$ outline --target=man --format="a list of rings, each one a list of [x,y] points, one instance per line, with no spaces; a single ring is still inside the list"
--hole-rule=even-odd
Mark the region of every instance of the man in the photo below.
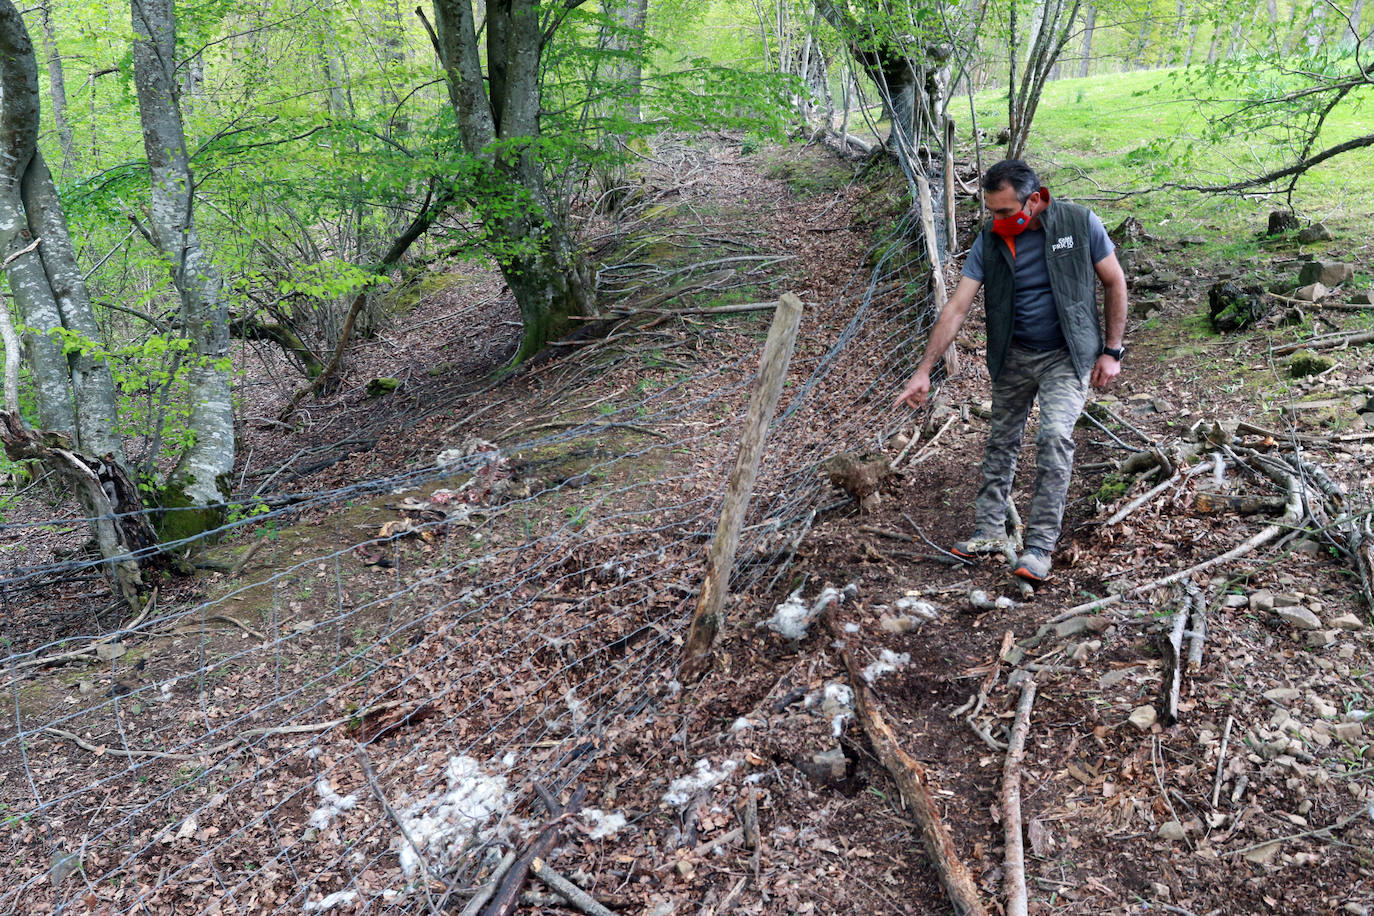
[[[932,368],[953,343],[979,289],[985,289],[988,369],[992,380],[992,417],[982,468],[982,484],[976,499],[974,536],[953,546],[953,552],[965,556],[999,552],[1006,539],[1007,504],[1031,403],[1038,399],[1037,472],[1024,538],[1024,549],[1013,572],[1035,583],[1047,579],[1060,531],[1074,453],[1073,431],[1086,399],[1087,384],[1105,390],[1120,373],[1127,306],[1125,277],[1100,219],[1086,208],[1052,199],[1032,169],[1020,160],[1003,160],[988,170],[983,180],[986,207],[993,217],[976,239],[968,255],[961,280],[930,333],[927,349],[916,371],[898,397],[896,405],[922,406],[930,394]],[[1102,282],[1104,320],[1099,320],[1095,281]]]

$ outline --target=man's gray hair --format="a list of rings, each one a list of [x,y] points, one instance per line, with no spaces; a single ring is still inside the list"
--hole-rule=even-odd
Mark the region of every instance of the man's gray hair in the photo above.
[[[1024,161],[1017,159],[1007,159],[998,162],[988,169],[983,178],[982,185],[985,191],[994,192],[1002,189],[1004,185],[1010,185],[1020,203],[1024,204],[1029,197],[1041,188],[1040,180],[1033,169]]]

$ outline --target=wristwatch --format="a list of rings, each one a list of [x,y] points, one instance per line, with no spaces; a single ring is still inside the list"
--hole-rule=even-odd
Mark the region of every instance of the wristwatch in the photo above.
[[[1102,353],[1111,357],[1119,362],[1122,360],[1126,351],[1124,345],[1121,347],[1114,348],[1108,347],[1104,347]]]

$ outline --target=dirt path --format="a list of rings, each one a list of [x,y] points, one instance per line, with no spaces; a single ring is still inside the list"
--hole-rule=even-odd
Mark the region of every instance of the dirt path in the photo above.
[[[1237,340],[1202,334],[1195,317],[1208,269],[1181,247],[1146,241],[1151,269],[1197,270],[1130,328],[1131,356],[1106,431],[1083,426],[1066,533],[1053,582],[1025,602],[995,561],[957,569],[929,556],[967,532],[984,428],[979,327],[965,332],[966,372],[946,384],[933,417],[902,417],[887,406],[917,355],[908,342],[929,319],[923,277],[909,270],[890,234],[902,216],[900,185],[857,181],[855,168],[811,147],[743,154],[737,140],[663,145],[623,223],[600,228],[602,278],[625,310],[688,307],[692,314],[618,317],[498,385],[483,381],[515,340],[494,278],[432,297],[354,355],[349,385],[291,430],[251,422],[242,477],[309,496],[227,539],[156,614],[83,660],[10,671],[16,714],[0,734],[7,797],[3,907],[30,912],[183,912],[416,911],[482,882],[505,846],[521,847],[550,820],[534,783],[566,800],[575,785],[588,791],[549,862],[623,913],[945,913],[949,909],[898,794],[851,713],[843,664],[823,627],[790,639],[763,624],[794,589],[808,606],[828,586],[852,589],[834,609],[861,664],[887,662],[872,685],[906,750],[929,768],[944,820],[989,905],[1002,896],[1001,750],[1025,673],[1039,683],[1022,787],[1032,913],[1329,911],[1366,903],[1369,783],[1363,760],[1369,645],[1346,563],[1297,539],[1201,575],[1210,631],[1201,666],[1187,678],[1177,725],[1128,721],[1159,692],[1158,630],[1182,596],[1162,589],[1042,633],[1046,621],[1122,582],[1143,582],[1226,551],[1269,520],[1194,511],[1199,474],[1110,527],[1103,520],[1150,484],[1108,477],[1127,444],[1182,444],[1196,420],[1253,418],[1301,391],[1261,354],[1268,329]],[[686,688],[675,680],[677,659],[768,314],[706,312],[712,306],[768,301],[784,290],[800,294],[808,311],[733,585],[730,628],[708,677]],[[937,443],[916,447],[863,513],[816,468],[836,452],[897,454],[892,432],[919,422]],[[1371,486],[1374,451],[1361,439],[1309,450],[1354,495]],[[1374,387],[1352,350],[1313,393]],[[251,390],[248,415],[272,417],[291,386],[264,382]],[[958,713],[995,667],[998,677],[972,723]],[[1266,480],[1232,470],[1230,492],[1273,495]],[[396,394],[370,400],[363,385],[374,374],[404,379]],[[1319,628],[1301,632],[1273,607],[1306,608]],[[969,604],[976,589],[1017,603],[985,612]],[[544,896],[521,912],[564,912]]]

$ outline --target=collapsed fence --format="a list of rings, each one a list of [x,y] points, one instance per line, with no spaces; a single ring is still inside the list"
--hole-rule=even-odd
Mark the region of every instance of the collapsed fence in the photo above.
[[[429,466],[328,491],[297,495],[219,532],[234,559],[206,579],[204,599],[173,605],[155,600],[134,621],[37,645],[11,644],[0,668],[11,712],[0,725],[5,859],[0,911],[301,912],[348,906],[379,912],[440,911],[511,845],[540,828],[540,795],[555,796],[582,780],[615,780],[613,749],[662,698],[674,695],[681,647],[759,354],[754,336],[735,358],[699,371],[663,336],[648,355],[594,368],[606,394],[577,405],[598,413],[540,435],[494,444],[479,415],[452,429],[454,446]],[[905,219],[870,252],[871,271],[835,302],[810,305],[744,530],[730,592],[757,601],[786,584],[793,553],[819,512],[847,501],[816,468],[836,452],[876,450],[908,415],[890,409],[936,313],[920,220]],[[41,586],[94,577],[99,561],[29,564],[0,581],[9,620],[25,613],[25,597]],[[536,375],[540,396],[557,402],[587,388],[590,360],[546,364]],[[614,811],[581,813],[594,823],[614,821]]]

